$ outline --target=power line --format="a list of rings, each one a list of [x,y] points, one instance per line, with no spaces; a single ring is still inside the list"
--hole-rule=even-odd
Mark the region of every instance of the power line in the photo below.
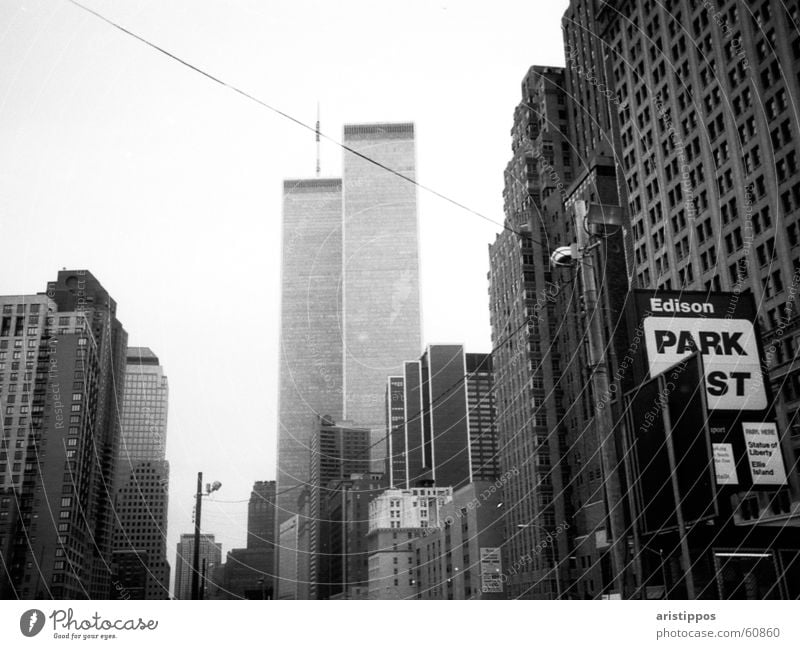
[[[107,24],[210,80],[232,91],[311,132],[315,133],[317,140],[321,137],[348,152],[416,186],[421,189],[442,199],[488,222],[501,227],[521,237],[530,239],[536,243],[545,247],[541,242],[534,239],[527,233],[516,230],[506,223],[501,223],[426,185],[370,157],[323,133],[319,129],[319,123],[313,126],[290,114],[277,108],[241,89],[211,74],[117,23],[98,12],[74,0],[67,0],[68,2],[101,20]]]

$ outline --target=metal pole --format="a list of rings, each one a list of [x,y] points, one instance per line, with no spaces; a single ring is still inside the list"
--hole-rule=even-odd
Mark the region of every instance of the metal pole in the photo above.
[[[644,572],[642,558],[643,551],[639,531],[639,516],[637,509],[636,498],[630,498],[628,502],[632,522],[631,526],[634,556],[633,566],[634,572],[635,590],[638,594],[639,599],[646,599],[646,589],[643,585],[644,581]],[[624,431],[623,436],[625,453],[632,447],[632,413],[630,407],[630,399],[623,399],[622,404],[624,415]],[[625,462],[625,472],[628,485],[633,485],[635,481],[632,475],[630,462]]]
[[[347,515],[348,492],[346,484],[343,487],[341,511],[342,527],[342,577],[343,597],[344,601],[348,599],[348,559],[349,555],[347,527],[348,516]]]
[[[202,472],[199,472],[197,479],[195,515],[194,545],[193,554],[191,599],[195,600],[199,599],[199,575],[200,567],[199,563],[200,551],[201,508],[202,498]]]
[[[661,564],[660,563],[661,568],[662,578],[664,590],[664,599],[669,601],[669,592],[667,587],[667,583],[665,566],[664,562],[663,549],[659,548],[659,553]]]
[[[561,599],[562,595],[561,585],[560,581],[558,561],[556,555],[555,542],[556,540],[554,535],[553,538],[553,543],[551,544],[551,548],[552,560],[554,565],[556,585],[557,595],[557,599]]]
[[[610,393],[607,367],[601,355],[604,348],[601,312],[598,302],[594,263],[588,266],[584,259],[589,239],[587,228],[588,203],[577,201],[575,207],[575,228],[583,286],[584,303],[587,316],[587,329],[589,348],[589,361],[592,373],[591,378],[596,399]],[[611,553],[615,576],[616,587],[621,599],[625,597],[624,589],[625,585],[624,572],[625,560],[623,538],[625,528],[622,506],[621,488],[617,471],[616,451],[612,434],[613,424],[610,408],[603,408],[595,413],[595,424],[601,452],[601,462],[604,474],[604,487],[608,510],[608,519],[612,538]]]
[[[672,430],[668,404],[662,407],[663,420],[665,428],[667,452],[670,465],[671,481],[676,510],[676,515],[681,552],[681,560],[687,592],[687,599],[696,599],[695,593],[686,526],[682,510],[680,492],[677,474],[675,451],[672,440]],[[659,378],[659,385],[662,395],[665,388],[665,382],[662,374]]]
[[[198,599],[204,599],[205,592],[207,584],[207,559],[204,557],[202,560],[202,586],[200,590]]]

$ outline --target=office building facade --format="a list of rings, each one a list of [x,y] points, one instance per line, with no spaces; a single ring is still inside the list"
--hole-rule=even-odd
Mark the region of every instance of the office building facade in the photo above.
[[[324,578],[325,592],[323,599],[368,599],[369,568],[368,559],[369,503],[387,488],[384,473],[352,474],[348,479],[331,482],[327,492],[325,533],[326,561],[327,570]]]
[[[343,175],[341,179],[292,180],[284,182],[281,341],[280,348],[277,495],[277,526],[299,512],[297,491],[310,481],[309,449],[317,417],[326,416],[370,430],[370,454],[373,469],[382,471],[386,453],[383,409],[385,377],[405,359],[418,355],[421,345],[418,240],[415,185],[415,148],[413,123],[345,125]],[[387,166],[409,178],[405,180],[380,165]]]
[[[146,576],[145,599],[169,599],[170,570],[166,548],[169,478],[169,463],[165,460],[168,407],[168,382],[157,357],[149,348],[129,347],[127,351],[121,441],[118,454],[117,485],[115,499],[116,523],[113,543],[115,555],[130,563],[134,554],[143,560]],[[112,596],[119,592],[118,584],[112,584]],[[123,587],[128,588],[124,580],[118,579]],[[134,574],[127,570],[123,574]]]
[[[388,489],[369,503],[368,554],[368,599],[415,599],[416,595],[414,539],[441,525],[440,509],[447,501],[452,499],[453,488]]]
[[[501,549],[505,540],[503,518],[503,492],[495,482],[476,481],[454,492],[453,497],[442,504],[439,513],[442,526],[429,528],[411,541],[417,599],[441,599],[452,600],[475,599],[506,599],[506,583],[514,570],[502,564]]]
[[[391,486],[404,489],[429,485],[458,488],[474,480],[496,478],[499,470],[496,421],[496,412],[491,355],[466,353],[461,345],[440,345],[429,345],[419,361],[407,361],[402,365],[403,373],[387,379],[385,398],[386,437],[389,445],[389,455],[386,465]]]
[[[362,474],[368,472],[370,464],[370,429],[355,428],[348,422],[336,422],[328,418],[323,417],[318,420],[317,429],[312,439],[310,451],[309,512],[307,519],[309,546],[301,549],[307,551],[309,563],[309,598],[314,599],[329,599],[332,584],[330,574],[335,571],[330,565],[336,553],[331,551],[331,540],[338,537],[332,530],[332,518],[327,506],[337,501],[337,493],[342,487],[342,481],[354,474]]]
[[[533,551],[565,518],[569,484],[562,386],[560,382],[563,360],[552,339],[563,322],[555,316],[554,301],[561,288],[554,283],[549,263],[548,232],[551,226],[542,213],[544,201],[560,199],[573,179],[571,146],[568,141],[568,111],[563,69],[533,66],[522,81],[522,101],[515,110],[512,132],[512,157],[505,170],[504,206],[506,227],[489,248],[490,265],[489,286],[494,375],[501,474],[511,476],[505,486],[505,520],[507,541],[503,548],[503,564],[520,566],[520,570],[509,577],[507,587],[512,598],[556,598],[558,589],[553,558]]]
[[[86,599],[108,597],[111,579],[113,516],[113,491],[107,488],[115,483],[127,335],[116,317],[116,303],[87,270],[62,270],[44,293],[12,302],[4,300],[0,339],[0,362],[8,392],[4,396],[3,459],[0,482],[5,486],[0,505],[7,513],[6,533],[2,553],[10,559],[1,581],[3,593],[22,598]]]
[[[344,152],[343,253],[344,370],[344,418],[373,430],[373,443],[384,435],[383,391],[386,377],[405,359],[414,358],[421,350],[418,231],[415,184],[368,160],[363,155],[411,180],[416,180],[414,125],[409,123],[349,125],[344,126],[344,143],[350,150]],[[373,457],[376,462],[382,462],[386,452],[382,445],[376,445]]]
[[[318,416],[328,415],[341,420],[343,393],[343,363],[341,286],[342,264],[342,184],[340,179],[317,179],[313,180],[289,180],[284,183],[279,392],[277,491],[277,525],[296,514],[297,489],[308,482],[310,441]]]
[[[752,544],[777,557],[786,538],[776,530],[795,527],[799,511],[796,457],[798,442],[796,419],[798,363],[796,345],[798,299],[793,289],[800,265],[797,252],[798,204],[796,197],[797,124],[790,107],[797,100],[800,45],[790,27],[800,11],[797,6],[766,0],[751,5],[730,1],[715,3],[670,2],[663,5],[647,2],[590,3],[573,1],[571,8],[594,22],[598,36],[605,41],[603,79],[612,92],[619,139],[616,148],[630,220],[629,270],[634,287],[658,290],[697,290],[752,295],[759,306],[759,316],[782,450],[789,472],[784,488],[740,494],[719,504],[723,513],[733,507],[732,522],[725,512],[717,522],[720,536],[732,542],[744,534]],[[702,542],[692,550],[698,591],[727,597],[723,578],[707,581],[719,556]],[[584,24],[564,31],[567,48],[578,39]],[[760,578],[775,585],[768,569]]]
[[[421,342],[416,186],[379,166],[385,165],[414,180],[415,176],[415,148],[413,124],[345,125],[344,130],[345,153],[342,179],[287,180],[284,184],[284,208],[278,474],[278,524],[294,513],[295,498],[288,489],[308,480],[308,448],[314,418],[326,415],[338,420],[347,419],[372,430],[372,462],[380,471],[385,457],[383,398],[385,377],[405,360],[419,353]]]
[[[255,481],[248,504],[247,549],[263,548],[274,549],[275,541],[276,486],[274,481]]]
[[[790,109],[799,98],[800,43],[791,26],[800,16],[798,6],[765,0],[749,8],[731,0],[709,5],[673,1],[668,8],[635,1],[596,11],[598,25],[609,46],[609,80],[617,93],[629,98],[625,108],[618,112],[621,143],[619,151],[627,187],[634,252],[633,273],[638,287],[751,292],[760,306],[760,322],[781,429],[790,433],[782,437],[783,456],[794,459],[800,443],[798,416],[800,368],[796,350],[798,296],[793,289],[800,274],[800,186],[795,179],[799,149],[798,122]],[[759,511],[757,518],[779,520],[798,515],[800,489],[797,472],[793,471],[784,496],[774,500],[752,495],[742,512]],[[634,31],[618,17],[621,8],[640,25]]]
[[[193,562],[194,558],[195,536],[191,534],[182,534],[176,548],[175,573],[175,588],[174,595],[175,599],[186,600],[192,600],[192,577],[194,573]],[[222,566],[222,544],[215,542],[214,534],[201,534],[200,539],[198,575],[199,588],[201,592],[201,599],[205,599],[205,595],[209,590],[208,586],[212,581],[212,577],[218,573],[218,569]]]

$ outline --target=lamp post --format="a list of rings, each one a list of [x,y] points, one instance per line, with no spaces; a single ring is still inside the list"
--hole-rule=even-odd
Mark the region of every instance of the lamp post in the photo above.
[[[221,482],[216,481],[212,484],[206,486],[206,493],[204,494],[202,490],[202,472],[198,472],[196,493],[194,543],[193,554],[192,591],[192,600],[201,599],[200,592],[200,538],[202,498],[205,495],[209,495],[221,487]]]
[[[611,393],[607,366],[603,357],[604,338],[599,295],[596,282],[593,250],[601,244],[603,236],[595,235],[589,228],[594,225],[620,227],[622,213],[619,207],[576,201],[574,208],[576,243],[556,249],[551,256],[551,265],[556,266],[579,266],[583,282],[583,293],[592,387],[595,395],[605,395]],[[608,511],[607,516],[612,539],[610,551],[615,577],[616,589],[621,599],[625,599],[625,558],[623,540],[625,528],[621,486],[618,474],[618,460],[613,436],[614,424],[610,408],[597,409],[594,419],[604,480],[603,484]]]
[[[518,524],[517,527],[521,529],[530,528],[537,528],[542,530],[551,537],[554,542],[550,544],[551,554],[551,559],[553,563],[553,569],[555,573],[556,589],[556,599],[561,599],[562,595],[561,585],[558,566],[558,562],[555,547],[555,536],[542,525],[534,523],[529,523],[525,524]]]

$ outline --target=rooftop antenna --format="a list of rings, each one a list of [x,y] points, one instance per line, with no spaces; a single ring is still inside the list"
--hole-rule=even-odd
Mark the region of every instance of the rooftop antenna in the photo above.
[[[321,172],[320,159],[320,109],[319,102],[317,102],[317,115],[315,132],[316,146],[316,174],[318,178]]]

